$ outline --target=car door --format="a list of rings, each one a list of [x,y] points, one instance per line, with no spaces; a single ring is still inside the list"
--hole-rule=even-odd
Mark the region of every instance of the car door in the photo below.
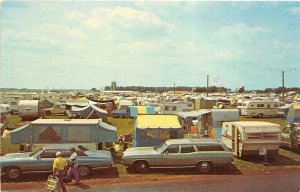
[[[56,157],[56,152],[59,150],[51,149],[46,149],[39,157],[37,163],[38,163],[40,167],[40,171],[50,171],[53,169],[52,165],[53,167],[53,162]]]
[[[169,145],[164,151],[161,156],[161,162],[158,164],[162,164],[165,167],[169,167],[178,166],[178,161],[177,161],[179,149],[179,145],[173,144],[175,145]]]
[[[197,156],[196,151],[194,145],[188,144],[183,144],[185,145],[180,145],[180,151],[177,156],[177,160],[176,165],[179,166],[195,166],[196,164]]]

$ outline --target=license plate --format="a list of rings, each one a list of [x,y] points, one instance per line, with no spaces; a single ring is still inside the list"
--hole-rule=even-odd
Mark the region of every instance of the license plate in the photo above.
[[[265,149],[264,147],[259,150],[259,155],[266,155],[267,153],[266,147]]]

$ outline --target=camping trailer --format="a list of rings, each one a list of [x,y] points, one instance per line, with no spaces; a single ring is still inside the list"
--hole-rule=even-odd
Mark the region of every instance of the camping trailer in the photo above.
[[[161,113],[164,114],[174,114],[179,112],[193,110],[194,108],[194,106],[192,102],[165,102],[161,104]]]
[[[268,116],[275,117],[279,116],[278,111],[278,107],[280,106],[280,102],[276,101],[257,100],[251,100],[249,101],[245,101],[241,104],[243,105],[239,107],[242,116],[246,116],[259,117]]]
[[[240,157],[247,155],[277,155],[278,153],[280,142],[280,134],[281,132],[280,125],[272,123],[259,121],[238,121],[236,122],[224,122],[222,128],[222,139],[225,145],[230,148],[235,156]]]
[[[19,116],[23,119],[36,119],[40,117],[40,105],[38,100],[20,100],[19,103]]]

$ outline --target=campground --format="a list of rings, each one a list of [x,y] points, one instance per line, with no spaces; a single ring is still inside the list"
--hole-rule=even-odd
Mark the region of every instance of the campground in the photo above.
[[[235,167],[229,167],[224,170],[218,169],[217,171],[228,173],[233,173],[237,171],[266,171],[286,169],[300,169],[300,157],[299,152],[293,152],[289,150],[284,148],[280,148],[278,156],[268,158],[267,164],[262,158],[249,158],[245,159],[235,158]],[[118,136],[130,133],[133,133],[133,129],[135,124],[135,119],[131,118],[116,118],[108,117],[108,123],[116,127]],[[19,152],[19,145],[14,145],[10,144],[9,138],[1,139],[1,154]],[[285,123],[284,119],[280,118],[255,118],[241,117],[240,120],[243,121],[266,121],[274,123],[280,124],[283,129]],[[135,175],[140,176],[139,174],[128,174],[124,166],[119,164],[115,164],[115,169],[117,169],[118,177],[129,177]],[[11,116],[7,125],[5,128],[11,130],[18,126],[14,126],[22,121],[21,120],[18,115],[11,115]],[[49,116],[46,118],[61,119],[68,118],[62,115],[60,116]],[[165,171],[159,171],[153,170],[152,174],[158,175],[165,174]],[[116,154],[116,163],[117,163],[122,155],[122,153],[120,152]],[[171,170],[171,173],[176,172],[176,170]],[[182,170],[178,170],[181,174]],[[95,146],[92,143],[91,146]]]

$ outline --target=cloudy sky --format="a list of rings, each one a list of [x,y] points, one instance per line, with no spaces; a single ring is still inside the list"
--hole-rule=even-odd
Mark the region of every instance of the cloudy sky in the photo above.
[[[93,87],[100,88],[107,85],[114,79],[118,85],[165,86],[172,86],[174,82],[179,86],[204,86],[206,82],[206,74],[210,75],[210,85],[221,86],[235,88],[243,86],[247,89],[263,89],[267,87],[277,87],[281,85],[281,70],[286,70],[286,87],[300,87],[300,3],[294,2],[120,2],[99,2],[91,1],[85,2],[67,1],[41,2],[33,1],[21,2],[4,0],[1,4],[1,62],[0,87],[33,88],[82,88],[89,89]]]

